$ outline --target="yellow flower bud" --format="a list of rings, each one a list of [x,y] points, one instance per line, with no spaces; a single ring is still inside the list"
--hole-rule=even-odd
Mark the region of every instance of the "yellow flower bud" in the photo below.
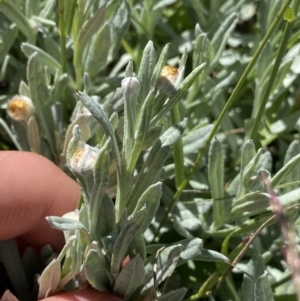
[[[72,171],[77,173],[80,174],[85,175],[93,172],[94,167],[99,151],[93,148],[86,144],[84,148],[79,149],[74,152],[70,160],[70,167]]]
[[[13,119],[17,121],[21,121],[28,120],[28,118],[32,116],[34,111],[34,107],[31,99],[25,96],[21,96],[17,95],[8,101],[7,108],[7,114]]]
[[[176,82],[178,78],[179,74],[179,70],[175,67],[171,66],[166,66],[162,68],[158,82],[158,89],[162,91],[164,93],[168,95],[173,93],[175,90],[176,86]]]

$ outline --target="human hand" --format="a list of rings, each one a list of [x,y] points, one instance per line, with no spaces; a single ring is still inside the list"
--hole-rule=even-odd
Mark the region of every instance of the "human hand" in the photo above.
[[[0,189],[1,193],[0,206],[0,241],[16,238],[19,245],[23,247],[30,245],[38,248],[45,244],[49,244],[56,250],[60,250],[64,244],[64,240],[62,232],[51,228],[45,218],[47,216],[60,216],[75,209],[80,196],[80,191],[76,182],[71,179],[55,165],[44,157],[33,153],[12,151],[2,151],[0,154],[0,166],[1,174]],[[103,293],[90,289],[86,289],[61,294],[50,297],[44,300],[51,301],[95,301],[119,301],[119,298],[109,293]]]

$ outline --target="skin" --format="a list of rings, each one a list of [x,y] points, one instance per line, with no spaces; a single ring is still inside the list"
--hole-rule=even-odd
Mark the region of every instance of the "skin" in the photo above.
[[[0,169],[1,173],[0,188],[1,193],[0,204],[0,241],[16,238],[21,249],[29,245],[33,246],[37,249],[48,242],[56,250],[60,250],[64,244],[64,240],[62,232],[51,228],[45,218],[47,216],[61,216],[65,213],[75,209],[80,195],[80,191],[77,183],[70,178],[54,164],[44,157],[33,153],[10,151],[0,151]],[[120,301],[119,298],[109,293],[103,293],[90,289],[86,289],[73,292],[64,293],[50,297],[44,300],[53,301]]]

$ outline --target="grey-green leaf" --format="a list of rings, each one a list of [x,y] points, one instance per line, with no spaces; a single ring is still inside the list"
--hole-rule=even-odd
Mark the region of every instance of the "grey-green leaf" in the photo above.
[[[213,128],[213,124],[209,124],[194,130],[190,131],[182,138],[184,147],[183,148],[184,154],[194,153],[198,154],[200,149],[203,148],[203,147],[208,136]]]
[[[139,254],[137,254],[133,259],[129,261],[121,271],[117,278],[116,278],[114,287],[113,292],[120,296],[124,298],[124,300],[129,300],[131,295],[135,292],[138,288],[143,286],[144,276],[145,275],[144,268],[144,264]]]
[[[84,56],[84,52],[86,48],[90,43],[90,42],[93,37],[101,28],[104,23],[105,19],[105,15],[106,11],[105,6],[103,6],[86,22],[80,30],[80,31],[76,40],[74,49],[76,50],[74,54],[74,64],[75,66],[79,65],[81,61],[85,61]]]
[[[96,236],[98,241],[101,241],[101,238],[106,236],[110,234],[115,228],[115,211],[114,204],[110,196],[106,193],[103,194],[100,210],[96,227]]]
[[[216,227],[221,224],[224,216],[224,199],[223,201],[224,195],[224,158],[222,146],[221,142],[216,138],[215,138],[210,146],[208,158],[208,178],[210,187],[211,195],[213,199],[213,208],[214,226]]]
[[[139,114],[139,111],[145,98],[148,93],[150,89],[151,79],[155,65],[156,57],[154,46],[152,41],[149,41],[144,50],[143,55],[140,66],[139,72],[137,77],[141,85],[141,89],[139,95],[139,100],[137,106],[137,111]]]
[[[51,106],[47,84],[46,78],[41,65],[39,61],[38,54],[34,53],[29,59],[28,64],[27,74],[30,91],[31,97],[38,115],[44,131],[53,156],[54,156],[56,162],[60,161],[59,160],[59,156],[55,147],[55,141],[54,132],[56,128],[54,123],[53,114],[52,116]]]
[[[149,129],[149,130],[146,134],[144,140],[143,147],[142,145],[142,150],[146,150],[152,146],[159,137],[161,135],[162,129],[163,129],[161,125],[159,125]]]
[[[54,294],[59,284],[61,276],[61,268],[60,263],[57,259],[53,259],[51,263],[47,266],[41,275],[39,281],[39,285],[38,300],[42,299]]]
[[[181,288],[179,289],[178,289],[170,291],[169,292],[158,297],[157,301],[181,301],[184,297],[187,291],[187,289],[185,288]]]
[[[266,272],[258,278],[255,287],[254,295],[255,297],[255,301],[273,301],[274,299],[272,289],[270,285],[267,272]]]
[[[109,290],[110,286],[109,280],[107,275],[107,271],[105,262],[105,258],[103,254],[99,251],[94,249],[90,249],[87,254],[85,258],[84,264],[86,272],[87,279],[91,285],[95,288],[100,291],[105,291]]]
[[[0,2],[0,10],[7,18],[11,20],[11,22],[15,23],[20,31],[26,36],[29,41],[33,42],[36,32],[32,27],[29,21],[29,20],[17,6],[13,1],[8,0],[4,0]]]
[[[135,216],[128,220],[125,224],[117,238],[114,245],[112,257],[111,262],[111,272],[115,279],[118,275],[121,267],[122,261],[123,261],[128,250],[128,248],[133,238],[140,230],[144,222],[147,215],[147,211],[145,207],[143,209],[136,213]]]
[[[171,147],[179,138],[182,134],[187,123],[187,117],[184,120],[174,125],[167,130],[156,142],[153,146],[148,156],[141,169],[141,171],[137,178],[134,186],[128,198],[132,202],[136,202],[137,200],[148,187],[153,184],[153,182],[157,181],[160,174],[163,166],[171,151]]]
[[[120,157],[116,139],[111,123],[110,123],[109,119],[102,108],[100,104],[97,103],[94,99],[79,91],[78,90],[76,94],[78,98],[83,103],[85,107],[89,110],[99,123],[107,137],[111,137],[112,148],[112,152],[116,161],[117,169],[120,176],[121,173],[121,168]]]
[[[275,187],[283,181],[286,176],[290,174],[293,169],[299,164],[300,160],[300,154],[299,154],[295,156],[287,162],[286,163],[276,174],[272,177],[271,182],[272,187]]]
[[[48,67],[49,71],[52,75],[55,75],[58,69],[59,71],[61,70],[61,66],[59,62],[46,52],[40,48],[34,45],[27,43],[22,43],[21,48],[25,55],[29,58],[35,53],[38,53],[38,58],[39,56],[40,61],[43,65]]]
[[[98,224],[99,216],[102,205],[103,196],[105,192],[108,187],[109,181],[109,163],[110,165],[109,155],[108,151],[103,147],[100,151],[95,163],[94,168],[94,182],[90,194],[89,202],[90,204],[90,220],[91,228],[90,226],[91,239],[94,241],[97,229],[96,225]]]
[[[237,198],[241,196],[243,188],[243,175],[245,167],[248,165],[251,160],[255,155],[255,146],[252,140],[247,140],[244,144],[242,149],[241,162],[240,175],[239,186],[237,194]]]
[[[219,60],[223,51],[227,41],[230,34],[234,29],[238,21],[238,19],[236,13],[232,13],[232,14],[228,16],[226,20],[225,19],[220,27],[219,27],[212,40],[211,43],[215,51],[215,54],[213,60],[210,65],[209,69],[211,70]]]
[[[92,78],[98,73],[105,67],[106,67],[109,62],[108,57],[109,52],[111,48],[111,28],[110,23],[107,22],[100,30],[92,44],[90,48],[89,49],[86,60],[86,66],[85,70],[87,70],[91,78]]]
[[[39,133],[39,129],[36,121],[34,117],[33,115],[28,121],[27,133],[27,137],[31,152],[40,153],[41,151],[41,141]]]
[[[144,225],[141,229],[141,232],[144,233],[150,224],[156,213],[159,206],[160,200],[162,193],[162,182],[158,182],[158,183],[152,185],[148,187],[148,188],[142,195],[137,202],[137,204],[132,204],[132,210],[134,207],[133,213],[131,214],[135,215],[145,204],[148,212]],[[128,209],[130,214],[130,206]]]
[[[50,217],[46,217],[51,227],[56,229],[64,231],[81,230],[87,231],[83,224],[80,222],[76,220],[68,218],[59,217],[53,216],[48,216]]]
[[[1,38],[2,40],[0,54],[0,63],[2,63],[7,55],[10,49],[13,45],[18,35],[18,29],[16,25],[17,24],[11,24],[2,34]],[[4,30],[4,29],[5,28],[1,29]],[[20,94],[23,95],[25,94]]]
[[[213,250],[205,249],[201,249],[201,253],[193,258],[195,260],[204,261],[206,261],[211,262],[209,261],[218,262],[230,262],[229,258],[224,255],[223,254]]]
[[[163,49],[158,60],[157,64],[155,65],[151,79],[151,82],[150,87],[155,87],[156,89],[157,82],[159,78],[162,69],[166,64],[167,56],[170,44],[167,44]]]
[[[164,247],[158,250],[156,257],[153,255],[151,260],[145,267],[146,274],[145,277],[145,285],[141,293],[143,293],[150,289],[154,285],[153,272],[154,267],[154,263],[156,263],[156,279],[158,285],[168,277],[172,274],[176,267],[179,259],[182,248],[182,244],[178,244],[172,246]]]
[[[244,296],[244,301],[256,301],[255,296],[254,294],[255,290],[256,283],[259,277],[264,274],[264,263],[262,258],[260,254],[255,254],[248,263],[246,267],[246,270],[247,274],[244,274],[243,279],[241,295]]]
[[[284,165],[291,159],[295,156],[300,153],[300,143],[298,139],[296,140],[294,140],[289,146],[284,159]],[[300,177],[300,164],[298,163],[291,172],[284,177],[284,183],[289,183],[297,181],[299,181]],[[295,185],[290,185],[284,188],[283,189],[284,193],[286,193],[295,189],[299,187],[299,184],[293,184]]]

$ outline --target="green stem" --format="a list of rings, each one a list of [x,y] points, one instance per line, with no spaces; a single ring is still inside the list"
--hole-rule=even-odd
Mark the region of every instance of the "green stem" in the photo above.
[[[75,69],[76,83],[76,89],[80,90],[82,87],[82,76],[83,74],[82,67],[81,65],[77,65],[76,67],[75,65]]]
[[[65,73],[67,73],[67,68],[66,49],[66,44],[65,25],[64,6],[64,2],[63,0],[59,0],[58,2],[59,16],[59,21],[60,37],[60,41],[61,59],[61,64],[62,68],[61,70],[62,74]]]
[[[286,0],[286,1],[278,13],[264,37],[246,68],[237,84],[222,111],[219,117],[216,121],[214,127],[211,132],[202,150],[199,154],[194,163],[194,166],[190,169],[189,173],[179,187],[174,195],[173,199],[164,215],[154,236],[154,240],[159,233],[160,230],[167,220],[169,214],[172,210],[182,193],[184,189],[188,184],[191,177],[196,170],[204,155],[208,149],[211,141],[215,135],[225,115],[236,99],[239,92],[247,78],[247,77],[251,70],[254,66],[259,56],[270,37],[273,33],[281,20],[282,16],[292,0]]]
[[[249,138],[253,140],[255,144],[258,144],[258,139],[259,127],[263,118],[265,112],[265,108],[270,96],[272,88],[276,78],[283,57],[285,53],[292,30],[294,23],[287,21],[282,39],[280,45],[274,64],[267,86],[264,93],[256,115],[254,118],[254,122],[249,135]],[[294,2],[293,9],[296,15],[299,8],[300,1],[298,0]]]
[[[275,219],[275,215],[271,217],[257,229],[255,233],[246,240],[240,244],[232,251],[229,257],[231,261],[231,266],[221,264],[216,272],[209,277],[206,282],[202,285],[196,294],[191,296],[188,300],[190,301],[197,300],[201,297],[205,296],[206,292],[210,291],[215,284],[219,282],[218,287],[227,275],[236,265],[242,258],[245,254],[254,240],[266,226],[268,226],[271,221]]]
[[[183,147],[182,138],[179,138],[177,142],[175,144],[173,148],[174,152],[175,175],[175,183],[177,190],[180,186],[180,185],[184,180],[184,164]],[[172,124],[176,124],[177,123],[181,120],[180,116],[179,107],[177,103],[171,110],[171,114]]]
[[[64,0],[59,0],[58,2],[59,16],[59,20],[60,40],[61,62],[61,72],[62,74],[67,73],[67,67],[66,48],[66,44],[65,23],[64,4]],[[65,89],[62,94],[62,99],[64,110],[64,122],[68,122],[68,109],[67,94]]]

